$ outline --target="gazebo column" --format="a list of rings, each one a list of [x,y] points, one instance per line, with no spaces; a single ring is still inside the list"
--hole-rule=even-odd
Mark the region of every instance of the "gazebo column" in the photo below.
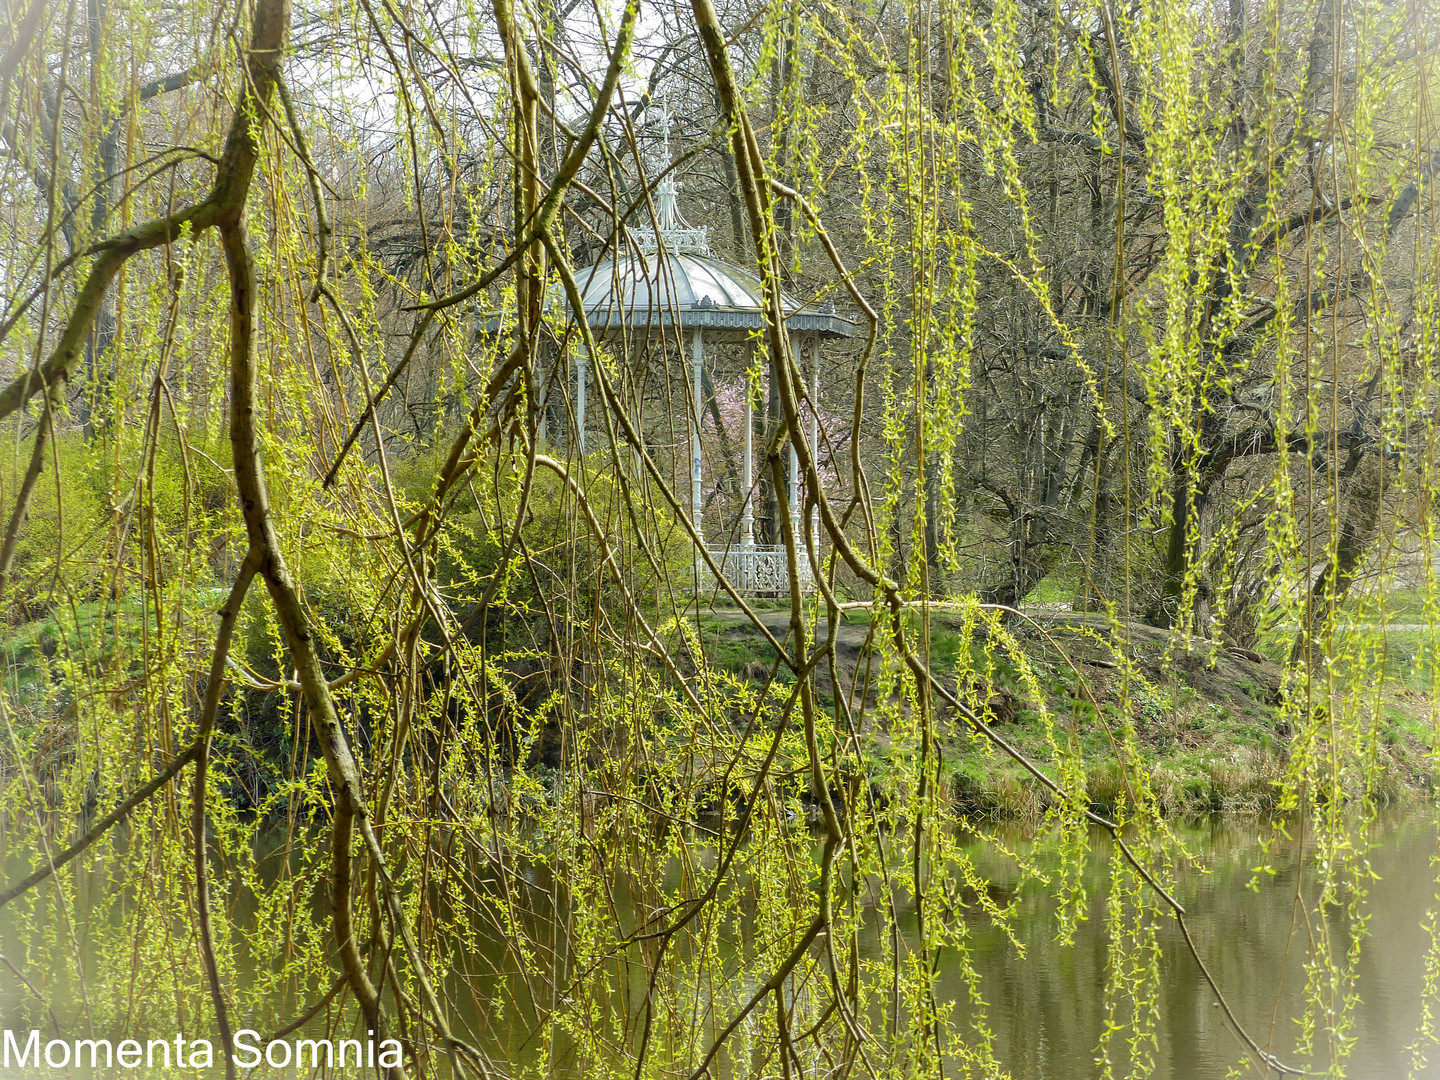
[[[744,489],[744,506],[740,512],[740,543],[747,547],[755,547],[755,501],[752,490],[755,486],[755,402],[750,394],[750,383],[747,379],[744,388],[744,467],[740,476],[740,483]]]
[[[744,382],[744,452],[742,474],[742,549],[753,549],[755,541],[754,532],[754,509],[752,490],[754,481],[753,472],[753,394],[747,377]]]
[[[817,480],[819,476],[819,424],[818,417],[819,383],[821,341],[818,334],[811,339],[811,378],[810,399],[812,412],[809,435],[809,448]],[[810,532],[811,544],[818,560],[819,550],[819,527],[818,492],[816,492],[816,506],[810,512]]]
[[[585,454],[586,442],[586,402],[588,355],[586,347],[582,345],[576,353],[575,375],[576,381],[577,445],[580,455]]]
[[[800,503],[799,494],[799,476],[798,455],[796,449],[796,434],[793,430],[790,434],[789,465],[789,499],[791,527],[798,542],[802,536],[799,514]],[[791,334],[791,352],[800,362],[796,364],[796,369],[803,369],[803,352],[805,339],[796,334]]]
[[[538,438],[541,443],[547,442],[549,437],[548,426],[548,389],[549,380],[548,376],[541,380],[538,399],[539,421],[537,431]],[[556,368],[563,364],[563,356],[556,353],[554,361]]]
[[[703,334],[701,330],[695,329],[691,335],[693,388],[693,408],[691,446],[691,486],[692,522],[698,538],[703,542],[702,521],[702,467],[700,431],[702,399]]]
[[[741,589],[753,589],[758,578],[756,566],[754,524],[753,475],[753,395],[747,372],[742,378],[744,401],[744,425],[742,481],[741,549],[737,582]]]

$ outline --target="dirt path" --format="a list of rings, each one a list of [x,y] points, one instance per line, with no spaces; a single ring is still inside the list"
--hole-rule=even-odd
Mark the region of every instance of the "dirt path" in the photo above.
[[[867,622],[845,620],[843,616],[837,630],[837,648],[859,650],[865,644],[871,629]],[[776,638],[783,641],[790,628],[790,615],[788,611],[771,609],[757,612],[759,620]],[[752,625],[750,620],[741,610],[720,608],[703,613],[717,621],[737,627],[748,627]],[[815,629],[816,638],[822,640],[829,636],[828,620],[821,619]]]

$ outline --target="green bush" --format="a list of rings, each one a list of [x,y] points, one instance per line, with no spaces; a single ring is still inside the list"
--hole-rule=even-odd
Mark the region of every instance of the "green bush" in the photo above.
[[[0,599],[10,625],[21,624],[48,612],[52,608],[58,566],[65,565],[64,587],[72,593],[86,598],[97,589],[102,570],[98,556],[102,542],[97,524],[110,517],[95,489],[93,455],[77,432],[63,432],[47,442],[44,466],[31,496],[27,519],[21,529],[13,560],[9,595]],[[0,506],[4,506],[5,524],[9,523],[31,456],[32,439],[28,438],[21,445],[9,444],[0,464]]]

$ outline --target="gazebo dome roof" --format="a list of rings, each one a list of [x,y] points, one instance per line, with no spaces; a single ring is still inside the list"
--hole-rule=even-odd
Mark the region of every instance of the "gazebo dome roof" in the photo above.
[[[577,272],[576,279],[589,324],[598,337],[671,328],[700,329],[717,338],[739,338],[763,326],[763,287],[756,274],[696,252],[652,252],[638,254],[629,252],[607,258]],[[852,337],[854,323],[835,313],[833,306],[804,307],[787,295],[781,294],[790,330],[830,337]]]

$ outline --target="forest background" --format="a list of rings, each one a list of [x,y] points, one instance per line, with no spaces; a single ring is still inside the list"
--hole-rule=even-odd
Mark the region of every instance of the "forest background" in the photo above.
[[[621,1075],[999,1075],[976,975],[963,1011],[934,992],[940,955],[966,957],[968,908],[1004,927],[1010,916],[967,851],[976,809],[1034,814],[1043,843],[1024,854],[984,841],[1059,900],[1062,940],[1087,913],[1087,866],[1109,847],[1103,1072],[1142,1076],[1153,1068],[1160,926],[1186,919],[1169,886],[1187,855],[1165,812],[1238,800],[1304,845],[1312,876],[1301,1063],[1344,1074],[1377,805],[1429,785],[1435,716],[1436,150],[1431,85],[1440,20],[1416,0],[1040,2],[558,3],[8,0],[0,30],[0,431],[5,962],[38,1008],[76,995],[90,1031],[374,1030],[403,1041],[406,1073]],[[677,336],[598,341],[576,311],[576,272],[655,224],[654,185],[668,169],[715,253],[761,279],[767,324],[749,345],[716,351],[696,399]],[[698,552],[686,498],[690,417],[700,415],[709,546],[734,541],[741,507],[735,418],[747,393],[754,403],[759,539],[785,548],[793,589],[768,607],[743,597]],[[783,329],[782,293],[853,319],[855,339],[827,349],[813,390]],[[1242,660],[1263,690],[1213,753],[1224,709],[1185,712],[1183,690]],[[1239,1069],[1290,1071],[1236,1021],[1189,934],[1185,937],[1239,1041]],[[487,1027],[509,1011],[531,1025],[524,1056],[505,1061]],[[589,453],[578,452],[574,364],[591,356]],[[818,520],[814,541],[791,520],[786,457],[795,446],[802,521]],[[470,969],[481,939],[498,945],[488,972]]]

